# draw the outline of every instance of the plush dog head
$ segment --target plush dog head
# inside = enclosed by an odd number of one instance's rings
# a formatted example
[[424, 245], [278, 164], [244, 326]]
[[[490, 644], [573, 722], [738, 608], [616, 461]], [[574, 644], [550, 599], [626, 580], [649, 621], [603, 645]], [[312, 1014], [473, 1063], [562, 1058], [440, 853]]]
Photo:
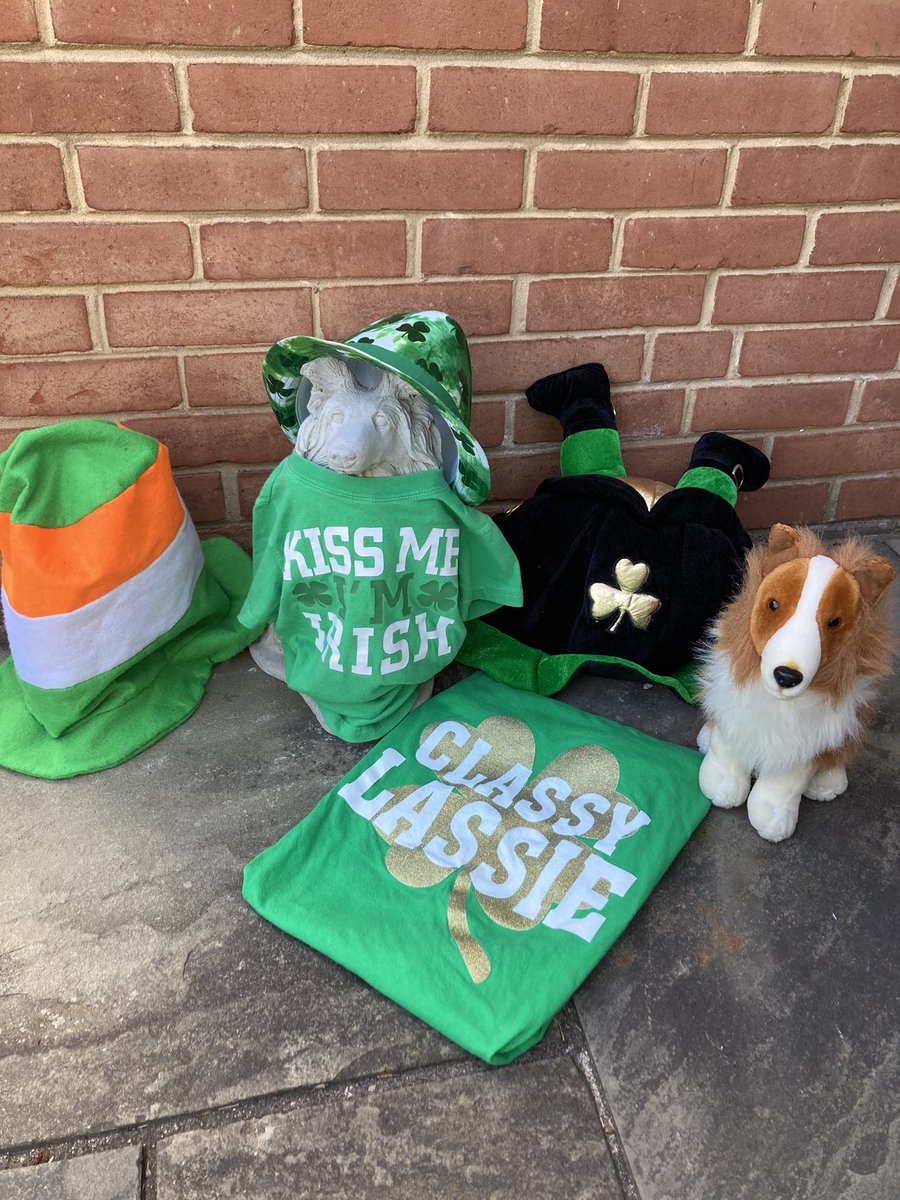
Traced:
[[736, 682], [746, 682], [756, 674], [764, 689], [781, 700], [795, 699], [811, 687], [839, 696], [845, 694], [859, 675], [886, 673], [890, 655], [890, 639], [883, 611], [884, 592], [897, 573], [887, 559], [874, 557], [864, 544], [853, 538], [829, 552], [809, 530], [774, 525], [767, 547], [751, 554], [743, 592], [726, 611], [719, 627], [719, 640], [731, 655]]
[[430, 405], [416, 390], [396, 376], [384, 372], [375, 388], [367, 388], [358, 383], [346, 363], [336, 358], [324, 357], [303, 364], [300, 372], [312, 385], [308, 403], [308, 415], [301, 424], [297, 439], [297, 452], [309, 460], [343, 474], [362, 476], [401, 475], [440, 467], [441, 459], [440, 437]]

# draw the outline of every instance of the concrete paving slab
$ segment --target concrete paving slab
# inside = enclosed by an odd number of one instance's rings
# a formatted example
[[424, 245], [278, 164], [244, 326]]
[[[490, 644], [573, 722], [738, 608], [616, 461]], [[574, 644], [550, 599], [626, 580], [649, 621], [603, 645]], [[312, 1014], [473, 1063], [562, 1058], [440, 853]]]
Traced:
[[[900, 678], [883, 691], [870, 741], [851, 773], [849, 792], [828, 805], [803, 800], [798, 828], [792, 839], [773, 846], [757, 836], [742, 810], [712, 812], [627, 932], [575, 1000], [643, 1200], [896, 1200], [900, 1175], [900, 978], [897, 931], [900, 902]], [[689, 743], [700, 721], [690, 709], [671, 709], [665, 736]]]
[[14, 1169], [0, 1173], [0, 1200], [140, 1200], [140, 1165], [141, 1149], [138, 1145], [117, 1150], [102, 1152], [64, 1161]]
[[247, 653], [218, 669], [196, 716], [157, 745], [121, 768], [68, 781], [50, 782], [0, 772], [0, 1061], [0, 1147], [121, 1126], [283, 1089], [460, 1058], [463, 1052], [338, 967], [263, 922], [240, 898], [243, 864], [294, 825], [361, 755], [319, 729], [302, 700], [256, 669]]
[[420, 1200], [424, 1196], [468, 1200], [618, 1200], [621, 1195], [588, 1088], [570, 1060], [559, 1060], [425, 1082], [211, 1130], [178, 1135], [159, 1144], [157, 1171], [157, 1200], [206, 1200], [213, 1196], [234, 1196], [246, 1200], [321, 1200], [362, 1196], [369, 1200]]

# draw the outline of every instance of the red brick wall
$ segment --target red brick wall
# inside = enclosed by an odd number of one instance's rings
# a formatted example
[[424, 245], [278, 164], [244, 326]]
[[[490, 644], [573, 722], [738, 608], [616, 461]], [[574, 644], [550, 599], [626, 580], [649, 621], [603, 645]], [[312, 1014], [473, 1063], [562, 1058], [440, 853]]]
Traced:
[[609, 365], [631, 470], [674, 480], [700, 430], [718, 428], [747, 433], [773, 456], [773, 484], [744, 502], [748, 524], [900, 514], [900, 150], [900, 16], [893, 0], [414, 0], [0, 0], [0, 447], [21, 428], [71, 415], [105, 414], [151, 431], [169, 443], [186, 497], [198, 522], [245, 533], [255, 493], [287, 445], [267, 411], [258, 377], [262, 353], [277, 338], [302, 331], [344, 336], [378, 315], [409, 306], [446, 307], [471, 335], [477, 392], [474, 428], [492, 456], [496, 501], [525, 495], [556, 466], [556, 424], [529, 411], [520, 392], [538, 375], [593, 358]]

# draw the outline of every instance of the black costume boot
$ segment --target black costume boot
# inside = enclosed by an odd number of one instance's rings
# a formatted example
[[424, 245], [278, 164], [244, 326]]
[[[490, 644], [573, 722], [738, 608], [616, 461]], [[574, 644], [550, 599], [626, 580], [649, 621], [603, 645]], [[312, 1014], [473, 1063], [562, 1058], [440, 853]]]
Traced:
[[558, 417], [565, 437], [560, 452], [561, 475], [597, 474], [620, 477], [625, 473], [607, 372], [601, 364], [588, 363], [541, 378], [527, 389], [526, 396], [531, 407], [537, 411]]

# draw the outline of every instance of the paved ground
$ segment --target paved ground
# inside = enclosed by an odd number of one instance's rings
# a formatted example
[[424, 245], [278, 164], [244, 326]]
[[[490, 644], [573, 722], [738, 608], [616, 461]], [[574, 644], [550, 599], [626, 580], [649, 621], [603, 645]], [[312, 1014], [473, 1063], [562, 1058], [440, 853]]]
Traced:
[[[262, 922], [240, 899], [240, 873], [245, 862], [299, 820], [359, 756], [316, 727], [302, 703], [242, 656], [218, 670], [198, 715], [159, 745], [117, 770], [58, 784], [0, 774], [0, 1200], [299, 1200], [303, 1197], [458, 1197], [541, 1200], [895, 1200], [900, 1172], [900, 1012], [897, 934], [900, 846], [898, 680], [884, 693], [872, 739], [851, 777], [851, 792], [829, 805], [804, 801], [796, 837], [775, 847], [756, 837], [743, 812], [712, 812], [619, 944], [553, 1024], [543, 1043], [508, 1068], [488, 1069], [330, 962]], [[563, 699], [689, 745], [698, 727], [697, 713], [663, 690], [582, 677]], [[900, 561], [900, 538], [881, 544]]]

